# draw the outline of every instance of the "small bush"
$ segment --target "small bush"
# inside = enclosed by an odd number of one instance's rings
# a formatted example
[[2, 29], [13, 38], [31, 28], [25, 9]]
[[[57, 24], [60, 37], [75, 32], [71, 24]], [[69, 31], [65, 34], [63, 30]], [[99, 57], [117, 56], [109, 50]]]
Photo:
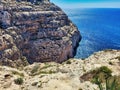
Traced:
[[71, 64], [71, 61], [66, 61], [66, 64]]
[[107, 67], [105, 66], [103, 66], [99, 68], [98, 73], [101, 72], [102, 72], [108, 75], [111, 75], [112, 71]]
[[[93, 83], [97, 84], [99, 88], [99, 90], [120, 90], [120, 76], [114, 76], [110, 75], [112, 74], [112, 72], [108, 67], [104, 66], [101, 67], [95, 70], [89, 72], [80, 77], [80, 79], [82, 79], [86, 81], [91, 81]], [[104, 89], [104, 85], [105, 87], [107, 89]]]
[[23, 78], [18, 78], [14, 80], [15, 84], [20, 85], [24, 84], [23, 83]]

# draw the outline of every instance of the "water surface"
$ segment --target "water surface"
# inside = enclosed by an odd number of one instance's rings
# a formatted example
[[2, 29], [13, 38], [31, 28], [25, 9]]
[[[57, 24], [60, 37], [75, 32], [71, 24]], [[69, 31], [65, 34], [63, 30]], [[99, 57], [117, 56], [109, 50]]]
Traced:
[[81, 41], [77, 50], [77, 54], [76, 54], [75, 58], [85, 58], [89, 56], [95, 52], [107, 49], [120, 49], [120, 9], [113, 8], [115, 9], [109, 8], [98, 8], [94, 9], [90, 8], [92, 9], [64, 9], [64, 10], [72, 21], [76, 24], [80, 31], [82, 36], [82, 41]]

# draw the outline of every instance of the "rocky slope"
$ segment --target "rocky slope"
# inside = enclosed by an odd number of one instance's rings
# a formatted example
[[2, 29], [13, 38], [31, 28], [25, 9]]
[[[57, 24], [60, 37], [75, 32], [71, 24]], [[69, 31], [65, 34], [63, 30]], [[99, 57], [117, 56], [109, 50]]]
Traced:
[[[61, 64], [55, 63], [56, 62], [42, 63], [35, 63], [31, 65], [25, 66], [27, 67], [22, 68], [22, 70], [17, 70], [17, 69], [4, 66], [0, 66], [0, 90], [99, 90], [98, 86], [97, 85], [92, 83], [89, 81], [85, 81], [79, 78], [83, 75], [83, 74], [90, 71], [100, 67], [102, 66], [106, 66], [110, 68], [112, 71], [112, 75], [120, 75], [120, 51], [114, 50], [110, 50], [106, 51], [102, 51], [94, 54], [84, 60], [78, 59], [71, 59]], [[19, 81], [16, 83], [14, 80], [20, 77], [21, 77], [23, 80], [22, 84], [18, 83]]]
[[[1, 64], [13, 66], [21, 65], [23, 61], [21, 61], [21, 58], [25, 60], [25, 56], [26, 57], [29, 63], [38, 62], [47, 62], [49, 61], [62, 62], [74, 56], [76, 49], [77, 46], [81, 38], [80, 33], [75, 25], [70, 21], [65, 13], [58, 7], [52, 3], [49, 2], [49, 0], [41, 0], [46, 2], [40, 2], [33, 4], [29, 2], [25, 2], [25, 0], [20, 0], [20, 2], [16, 2], [15, 0], [9, 0], [9, 2], [6, 1], [8, 0], [1, 0], [0, 3], [0, 52], [0, 60]], [[16, 63], [14, 65], [10, 65], [14, 63], [12, 62]]]

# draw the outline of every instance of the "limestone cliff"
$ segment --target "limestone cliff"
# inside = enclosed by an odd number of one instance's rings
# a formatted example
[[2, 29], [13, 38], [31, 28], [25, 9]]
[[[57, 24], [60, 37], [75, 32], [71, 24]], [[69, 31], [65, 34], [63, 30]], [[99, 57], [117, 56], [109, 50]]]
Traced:
[[18, 61], [24, 56], [29, 60], [27, 61], [31, 63], [36, 62], [47, 62], [49, 61], [62, 62], [74, 56], [76, 50], [75, 50], [81, 38], [80, 33], [75, 25], [69, 20], [67, 15], [58, 7], [52, 3], [49, 2], [49, 0], [45, 0], [45, 2], [37, 2], [33, 4], [24, 0], [19, 0], [19, 2], [14, 1], [16, 0], [10, 0], [8, 3], [7, 0], [1, 0], [0, 5], [0, 54], [0, 60], [3, 64], [4, 60], [8, 61], [11, 60], [11, 62], [16, 62], [17, 59]]

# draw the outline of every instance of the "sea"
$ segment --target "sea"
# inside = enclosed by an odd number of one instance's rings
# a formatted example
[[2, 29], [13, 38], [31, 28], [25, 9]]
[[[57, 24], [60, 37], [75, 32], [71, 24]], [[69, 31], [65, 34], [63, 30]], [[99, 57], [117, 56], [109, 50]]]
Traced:
[[82, 8], [78, 9], [64, 9], [64, 11], [72, 21], [78, 28], [81, 34], [82, 38], [82, 39], [79, 44], [79, 47], [77, 48], [77, 52], [75, 56], [75, 58], [86, 58], [90, 56], [92, 54], [99, 51], [104, 50], [111, 49], [115, 49], [120, 50], [120, 9], [118, 8]]

